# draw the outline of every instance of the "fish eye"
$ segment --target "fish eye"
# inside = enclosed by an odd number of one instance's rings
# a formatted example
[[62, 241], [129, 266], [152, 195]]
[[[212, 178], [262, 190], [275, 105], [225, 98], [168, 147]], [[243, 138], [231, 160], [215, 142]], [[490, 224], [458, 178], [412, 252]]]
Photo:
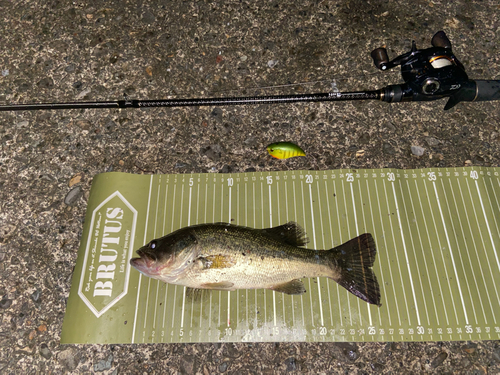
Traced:
[[157, 245], [157, 242], [155, 241], [151, 241], [148, 246], [150, 247], [148, 248], [155, 249]]

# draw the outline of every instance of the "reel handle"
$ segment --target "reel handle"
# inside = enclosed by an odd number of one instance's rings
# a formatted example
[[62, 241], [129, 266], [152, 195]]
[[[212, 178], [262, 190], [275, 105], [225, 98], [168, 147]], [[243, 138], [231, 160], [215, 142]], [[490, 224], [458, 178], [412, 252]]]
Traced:
[[386, 70], [388, 67], [389, 60], [386, 48], [382, 47], [376, 49], [371, 52], [371, 56], [373, 60], [376, 67], [381, 70]]
[[450, 41], [446, 35], [444, 31], [438, 31], [433, 37], [431, 41], [431, 45], [434, 47], [449, 49], [451, 49], [452, 46]]

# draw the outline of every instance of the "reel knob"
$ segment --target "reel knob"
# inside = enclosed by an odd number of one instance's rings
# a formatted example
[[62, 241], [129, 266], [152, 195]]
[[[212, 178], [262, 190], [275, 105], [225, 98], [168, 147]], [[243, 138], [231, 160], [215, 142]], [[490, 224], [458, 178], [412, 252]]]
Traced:
[[451, 43], [444, 31], [438, 31], [433, 37], [431, 41], [432, 46], [434, 47], [438, 47], [442, 48], [451, 49]]
[[386, 48], [381, 47], [376, 49], [371, 52], [371, 56], [373, 59], [375, 65], [378, 69], [382, 70], [386, 70], [389, 60]]

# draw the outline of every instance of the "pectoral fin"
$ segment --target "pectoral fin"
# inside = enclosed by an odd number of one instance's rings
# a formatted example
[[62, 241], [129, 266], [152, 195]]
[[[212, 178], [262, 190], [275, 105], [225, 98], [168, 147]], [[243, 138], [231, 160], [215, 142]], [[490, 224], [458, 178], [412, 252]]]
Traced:
[[234, 260], [230, 257], [219, 254], [217, 255], [211, 255], [203, 257], [198, 258], [198, 262], [199, 260], [202, 264], [204, 269], [215, 269], [228, 268], [234, 265]]
[[296, 279], [289, 282], [281, 284], [276, 285], [270, 288], [270, 289], [275, 291], [280, 292], [291, 295], [296, 295], [305, 293], [306, 291], [305, 287], [302, 281], [298, 279]]

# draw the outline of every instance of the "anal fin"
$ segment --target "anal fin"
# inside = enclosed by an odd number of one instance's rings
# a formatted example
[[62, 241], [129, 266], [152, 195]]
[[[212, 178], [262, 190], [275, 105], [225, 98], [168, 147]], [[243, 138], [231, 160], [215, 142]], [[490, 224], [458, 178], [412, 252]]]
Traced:
[[225, 290], [234, 290], [234, 283], [227, 281], [223, 281], [221, 282], [209, 283], [205, 283], [200, 286], [205, 289]]
[[305, 287], [302, 281], [298, 279], [296, 279], [285, 283], [276, 285], [270, 288], [272, 290], [277, 291], [275, 292], [280, 292], [291, 295], [296, 295], [305, 293], [306, 291]]
[[210, 296], [211, 290], [206, 289], [202, 289], [186, 287], [186, 290], [185, 295], [188, 301], [199, 302], [204, 301]]

